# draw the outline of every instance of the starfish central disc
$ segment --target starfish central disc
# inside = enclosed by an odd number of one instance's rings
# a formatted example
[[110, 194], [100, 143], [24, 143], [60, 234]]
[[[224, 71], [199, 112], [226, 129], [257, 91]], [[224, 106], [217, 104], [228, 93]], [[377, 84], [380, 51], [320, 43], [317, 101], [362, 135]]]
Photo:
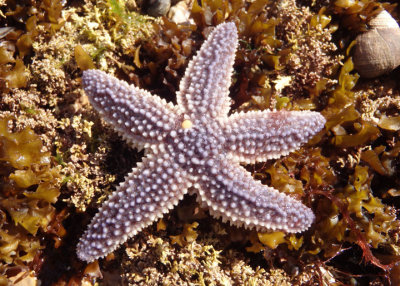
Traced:
[[225, 139], [221, 130], [217, 127], [197, 125], [187, 129], [180, 129], [172, 131], [167, 137], [165, 141], [170, 154], [174, 154], [176, 160], [181, 166], [183, 168], [189, 171], [189, 173], [195, 173], [199, 171], [199, 166], [205, 166], [209, 160], [225, 152], [223, 149]]

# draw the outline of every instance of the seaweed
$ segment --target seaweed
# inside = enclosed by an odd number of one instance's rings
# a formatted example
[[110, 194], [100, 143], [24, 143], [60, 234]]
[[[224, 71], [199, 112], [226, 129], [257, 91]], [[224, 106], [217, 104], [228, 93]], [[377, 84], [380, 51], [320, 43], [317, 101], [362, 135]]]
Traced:
[[[299, 236], [288, 235], [284, 238], [280, 232], [259, 234], [257, 240], [251, 239], [252, 245], [248, 250], [254, 252], [263, 250], [258, 241], [272, 250], [279, 244], [286, 244], [289, 250], [295, 249], [302, 260], [310, 260], [309, 255], [319, 254], [325, 261], [335, 261], [336, 257], [342, 256], [344, 251], [358, 246], [361, 251], [364, 263], [374, 265], [386, 275], [400, 258], [396, 250], [398, 246], [398, 234], [400, 222], [397, 218], [395, 207], [384, 203], [382, 195], [375, 190], [379, 184], [373, 182], [376, 175], [392, 178], [398, 173], [396, 159], [399, 143], [396, 138], [390, 146], [378, 144], [384, 138], [395, 138], [390, 134], [397, 130], [397, 116], [380, 115], [382, 120], [372, 120], [363, 116], [358, 104], [363, 98], [353, 90], [357, 83], [358, 75], [352, 73], [353, 65], [349, 57], [338, 72], [338, 85], [329, 91], [329, 98], [322, 112], [327, 120], [324, 133], [314, 138], [313, 142], [320, 142], [321, 147], [297, 151], [286, 157], [257, 171], [256, 176], [269, 182], [274, 187], [285, 192], [302, 197], [306, 196], [306, 201], [311, 202], [317, 218], [316, 224], [311, 230]], [[384, 254], [392, 259], [379, 260]], [[387, 280], [389, 276], [383, 276], [383, 281]], [[388, 121], [388, 125], [379, 123]], [[354, 159], [354, 153], [358, 153]]]
[[[57, 242], [66, 232], [58, 221], [62, 216], [55, 210], [54, 204], [60, 194], [60, 168], [54, 165], [50, 153], [42, 151], [42, 143], [39, 137], [28, 127], [18, 132], [10, 132], [11, 118], [2, 118], [0, 122], [0, 162], [1, 166], [0, 189], [1, 222], [0, 227], [0, 264], [4, 263], [9, 267], [15, 266], [27, 268], [29, 264], [38, 256], [42, 256], [42, 249], [47, 245], [43, 243], [43, 237], [54, 238]], [[6, 270], [0, 274], [4, 280], [9, 278]], [[55, 247], [60, 246], [56, 242]]]
[[0, 81], [0, 88], [6, 90], [10, 88], [22, 88], [27, 86], [29, 77], [29, 73], [24, 64], [23, 60], [32, 53], [32, 45], [36, 38], [39, 34], [39, 30], [43, 27], [45, 33], [42, 32], [42, 36], [46, 34], [52, 36], [63, 25], [63, 21], [61, 20], [62, 0], [53, 0], [33, 1], [33, 5], [28, 1], [18, 1], [8, 0], [4, 14], [8, 23], [11, 27], [15, 24], [15, 29], [12, 30], [3, 37], [7, 44], [0, 47], [0, 54], [5, 55], [0, 64], [0, 79], [4, 81], [2, 85]]

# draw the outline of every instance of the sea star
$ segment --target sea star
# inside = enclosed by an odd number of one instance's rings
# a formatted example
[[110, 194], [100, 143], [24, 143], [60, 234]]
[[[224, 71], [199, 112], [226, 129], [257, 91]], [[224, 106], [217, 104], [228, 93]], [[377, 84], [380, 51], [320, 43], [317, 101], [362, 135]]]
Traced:
[[255, 111], [228, 115], [230, 107], [229, 89], [238, 39], [235, 23], [224, 23], [217, 26], [211, 33], [189, 65], [180, 84], [180, 90], [177, 94], [177, 106], [138, 88], [97, 70], [88, 70], [83, 73], [82, 84], [94, 108], [132, 145], [146, 147], [147, 155], [125, 179], [97, 213], [77, 246], [77, 254], [80, 259], [89, 262], [108, 254], [129, 238], [161, 217], [176, 205], [189, 190], [195, 192], [202, 205], [208, 207], [211, 214], [235, 225], [260, 230], [282, 230], [288, 232], [298, 232], [307, 229], [314, 220], [314, 213], [300, 202], [256, 181], [238, 162], [253, 163], [282, 156], [296, 149], [309, 138], [323, 128], [326, 119], [318, 113], [309, 111]]

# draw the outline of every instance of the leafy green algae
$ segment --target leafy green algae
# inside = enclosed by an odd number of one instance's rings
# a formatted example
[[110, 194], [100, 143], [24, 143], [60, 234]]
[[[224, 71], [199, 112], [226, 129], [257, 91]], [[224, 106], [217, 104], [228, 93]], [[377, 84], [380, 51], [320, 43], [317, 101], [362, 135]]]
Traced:
[[[0, 182], [0, 212], [1, 216], [0, 229], [0, 265], [27, 266], [27, 263], [32, 262], [35, 257], [39, 257], [44, 246], [41, 241], [47, 232], [50, 238], [54, 232], [52, 224], [57, 214], [54, 204], [60, 194], [59, 183], [61, 178], [59, 167], [54, 167], [50, 153], [42, 151], [42, 143], [39, 137], [28, 127], [18, 132], [11, 132], [9, 124], [13, 121], [9, 118], [2, 118], [0, 122], [0, 163], [1, 167]], [[63, 230], [59, 229], [55, 234], [59, 236], [63, 236]], [[6, 279], [3, 270], [0, 274], [2, 279]]]

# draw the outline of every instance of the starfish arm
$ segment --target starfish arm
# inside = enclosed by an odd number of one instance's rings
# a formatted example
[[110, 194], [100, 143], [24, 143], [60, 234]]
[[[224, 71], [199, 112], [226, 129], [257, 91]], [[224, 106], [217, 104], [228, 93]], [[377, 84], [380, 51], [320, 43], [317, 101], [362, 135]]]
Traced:
[[100, 114], [105, 121], [111, 124], [119, 134], [121, 134], [127, 141], [133, 145], [157, 144], [161, 142], [166, 134], [175, 128], [178, 115], [176, 107], [157, 96], [153, 96], [149, 92], [128, 84], [99, 70], [87, 70], [83, 72], [82, 83], [85, 91], [92, 105]]
[[224, 116], [228, 113], [230, 106], [229, 90], [233, 68], [234, 59], [238, 41], [237, 29], [234, 23], [229, 22], [220, 24], [213, 30], [196, 55], [189, 64], [180, 85], [180, 90], [177, 95], [177, 99], [178, 105], [182, 108], [184, 113], [189, 115], [194, 120], [208, 116], [215, 118], [221, 115]]
[[226, 121], [224, 125], [224, 132], [226, 140], [225, 150], [231, 154], [233, 159], [239, 162], [250, 163], [261, 162], [285, 155], [299, 148], [301, 144], [306, 143], [309, 139], [323, 128], [326, 121], [320, 113], [309, 111], [255, 111], [251, 112], [232, 114]]
[[315, 218], [313, 212], [299, 201], [288, 196], [270, 187], [263, 185], [258, 181], [255, 181], [245, 169], [235, 162], [225, 159], [219, 161], [209, 162], [209, 170], [207, 176], [201, 176], [195, 184], [199, 193], [198, 198], [204, 206], [208, 207], [212, 215], [218, 218], [221, 216], [223, 221], [230, 221], [231, 224], [248, 228], [255, 228], [259, 231], [268, 230], [281, 230], [292, 233], [306, 230], [311, 225]]
[[142, 163], [127, 176], [125, 180], [102, 206], [100, 210], [94, 217], [91, 223], [81, 239], [77, 247], [77, 254], [80, 259], [84, 261], [90, 262], [96, 259], [103, 257], [114, 250], [122, 243], [161, 217], [177, 204], [182, 198], [190, 186], [190, 182], [185, 171], [180, 168], [178, 164], [174, 163], [171, 156], [165, 154], [161, 157], [145, 158]]

